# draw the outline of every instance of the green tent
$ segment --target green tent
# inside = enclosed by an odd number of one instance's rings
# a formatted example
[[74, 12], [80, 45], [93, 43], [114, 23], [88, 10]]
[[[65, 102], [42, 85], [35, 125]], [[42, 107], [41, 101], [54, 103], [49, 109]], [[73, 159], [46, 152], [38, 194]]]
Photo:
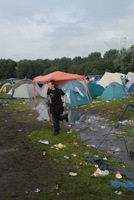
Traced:
[[92, 98], [97, 98], [95, 97], [101, 96], [101, 95], [104, 90], [103, 86], [100, 85], [95, 83], [89, 82], [90, 83], [86, 83], [88, 84], [88, 89], [89, 87], [90, 94]]

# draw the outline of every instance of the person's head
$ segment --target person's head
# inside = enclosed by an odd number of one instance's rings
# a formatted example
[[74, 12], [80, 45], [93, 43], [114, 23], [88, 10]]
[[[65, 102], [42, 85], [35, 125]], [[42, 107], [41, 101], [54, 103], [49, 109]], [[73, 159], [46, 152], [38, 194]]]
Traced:
[[57, 87], [57, 81], [53, 79], [49, 81], [48, 82], [48, 87], [49, 89], [53, 89]]

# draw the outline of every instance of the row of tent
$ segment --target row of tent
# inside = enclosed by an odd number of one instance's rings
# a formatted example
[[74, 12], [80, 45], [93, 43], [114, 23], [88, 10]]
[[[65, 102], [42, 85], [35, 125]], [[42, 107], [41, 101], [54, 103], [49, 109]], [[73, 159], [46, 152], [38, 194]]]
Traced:
[[[57, 71], [44, 76], [38, 76], [36, 77], [32, 80], [27, 79], [19, 80], [14, 80], [14, 84], [7, 82], [0, 88], [0, 92], [3, 92], [8, 94], [16, 98], [34, 98], [36, 102], [36, 96], [41, 96], [46, 97], [47, 95], [47, 82], [52, 79], [56, 79], [58, 83], [59, 88], [60, 88], [66, 93], [67, 97], [67, 102], [66, 102], [68, 107], [73, 106], [78, 106], [85, 105], [92, 102], [92, 98], [97, 98], [106, 100], [117, 99], [128, 98], [130, 95], [130, 93], [134, 93], [134, 73], [130, 72], [126, 75], [118, 73], [112, 73], [106, 72], [102, 77], [97, 83], [87, 82], [85, 76], [83, 76], [76, 74], [72, 74], [59, 71]], [[129, 80], [126, 85], [126, 87], [124, 86], [122, 81], [122, 77], [128, 78]], [[39, 87], [38, 83], [42, 82], [43, 86]]]

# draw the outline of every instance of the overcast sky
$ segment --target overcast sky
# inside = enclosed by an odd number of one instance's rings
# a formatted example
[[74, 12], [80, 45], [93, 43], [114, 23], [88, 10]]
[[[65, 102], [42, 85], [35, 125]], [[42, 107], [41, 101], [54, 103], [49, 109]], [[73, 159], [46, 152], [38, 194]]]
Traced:
[[111, 49], [120, 49], [122, 46], [128, 48], [134, 44], [134, 0], [0, 0], [0, 59], [11, 59], [17, 61], [25, 59], [35, 60], [39, 58], [44, 59], [50, 59], [66, 57], [73, 58], [77, 56], [86, 57], [93, 52], [101, 52], [102, 56], [107, 51]]

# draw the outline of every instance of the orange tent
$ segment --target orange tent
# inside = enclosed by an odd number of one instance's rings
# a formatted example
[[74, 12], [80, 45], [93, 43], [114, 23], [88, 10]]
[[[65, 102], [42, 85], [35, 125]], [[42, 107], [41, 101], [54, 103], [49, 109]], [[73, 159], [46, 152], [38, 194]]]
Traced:
[[51, 73], [44, 76], [38, 76], [33, 79], [34, 82], [38, 82], [40, 81], [45, 83], [46, 82], [52, 79], [54, 79], [58, 81], [59, 82], [63, 82], [71, 80], [75, 80], [82, 79], [85, 81], [86, 81], [86, 77], [81, 75], [74, 74], [62, 72], [61, 71], [57, 71], [52, 73]]
[[[68, 81], [75, 80], [83, 80], [86, 88], [87, 88], [87, 90], [89, 94], [90, 97], [90, 91], [89, 93], [88, 87], [86, 81], [86, 77], [82, 75], [68, 73], [59, 71], [54, 71], [56, 72], [53, 72], [49, 74], [42, 76], [38, 76], [33, 79], [34, 87], [35, 88], [35, 83], [37, 82], [41, 82], [45, 83], [52, 79], [54, 79], [60, 84]], [[36, 97], [36, 94], [33, 96]], [[33, 90], [35, 91], [35, 89]]]

